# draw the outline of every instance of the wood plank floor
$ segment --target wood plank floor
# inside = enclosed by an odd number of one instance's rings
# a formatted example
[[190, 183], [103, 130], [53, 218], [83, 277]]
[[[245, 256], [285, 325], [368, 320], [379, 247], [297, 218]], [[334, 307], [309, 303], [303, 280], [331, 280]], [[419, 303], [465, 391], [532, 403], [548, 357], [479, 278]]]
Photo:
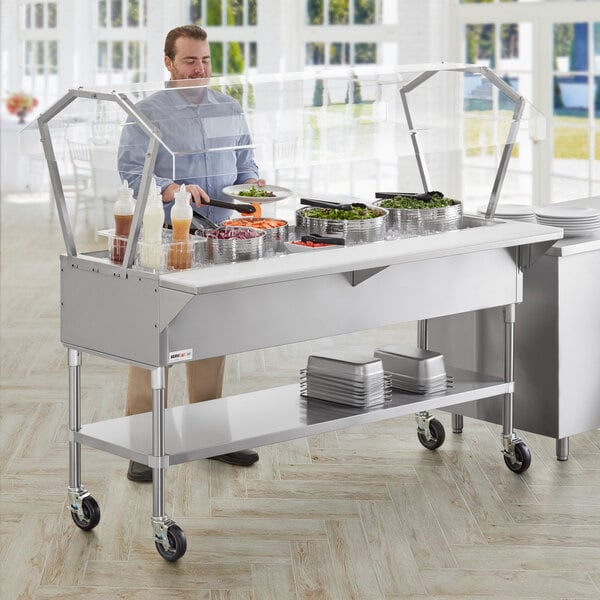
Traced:
[[[84, 533], [72, 523], [67, 507], [67, 355], [59, 340], [59, 293], [58, 254], [64, 251], [56, 217], [51, 222], [44, 197], [12, 195], [2, 201], [1, 327], [0, 598], [10, 599], [153, 599], [162, 597], [191, 600], [396, 600], [401, 598], [600, 599], [600, 431], [572, 437], [570, 459], [563, 463], [555, 461], [553, 440], [520, 431], [532, 452], [532, 467], [523, 475], [514, 475], [503, 465], [499, 427], [466, 418], [463, 435], [452, 434], [449, 414], [437, 412], [447, 431], [447, 442], [435, 453], [424, 449], [416, 439], [414, 418], [408, 417], [260, 448], [260, 462], [248, 470], [203, 460], [167, 469], [167, 511], [187, 533], [188, 551], [177, 564], [164, 562], [154, 548], [150, 523], [152, 487], [126, 480], [127, 460], [84, 447], [83, 452], [83, 482], [100, 504], [103, 519], [93, 532]], [[415, 339], [415, 324], [406, 325], [232, 356], [227, 363], [226, 394], [295, 382], [309, 352], [334, 345], [371, 345]], [[123, 415], [127, 367], [85, 355], [82, 376], [84, 422]], [[186, 402], [181, 368], [172, 370], [170, 405]], [[84, 251], [98, 246], [82, 221], [78, 234]]]

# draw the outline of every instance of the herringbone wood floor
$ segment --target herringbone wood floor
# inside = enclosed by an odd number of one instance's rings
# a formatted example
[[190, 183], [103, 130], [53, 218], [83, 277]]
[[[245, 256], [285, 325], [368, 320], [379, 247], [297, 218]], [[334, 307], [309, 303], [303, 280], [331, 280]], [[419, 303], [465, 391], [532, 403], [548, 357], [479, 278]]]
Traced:
[[[447, 428], [447, 441], [436, 453], [419, 445], [411, 417], [260, 448], [260, 462], [249, 470], [201, 460], [167, 469], [167, 508], [187, 535], [188, 552], [177, 564], [167, 563], [155, 552], [150, 524], [151, 488], [125, 480], [126, 460], [88, 448], [83, 448], [83, 482], [100, 504], [103, 519], [94, 531], [86, 534], [73, 524], [67, 510], [67, 355], [59, 340], [59, 297], [58, 254], [64, 250], [56, 219], [49, 221], [47, 204], [29, 203], [36, 198], [12, 196], [2, 202], [2, 299], [1, 528], [1, 597], [5, 599], [80, 598], [239, 600], [327, 600], [423, 598], [600, 598], [600, 431], [573, 437], [569, 462], [555, 461], [553, 440], [521, 432], [534, 455], [531, 470], [519, 477], [502, 464], [499, 427], [467, 419], [463, 435], [452, 435], [449, 414], [436, 414]], [[414, 324], [229, 357], [225, 392], [232, 393], [295, 381], [309, 351], [336, 344], [373, 346], [394, 341], [414, 340]], [[126, 367], [85, 355], [82, 375], [84, 422], [115, 417], [123, 414]], [[185, 402], [181, 369], [172, 369], [170, 404]], [[93, 249], [93, 240], [81, 248]]]

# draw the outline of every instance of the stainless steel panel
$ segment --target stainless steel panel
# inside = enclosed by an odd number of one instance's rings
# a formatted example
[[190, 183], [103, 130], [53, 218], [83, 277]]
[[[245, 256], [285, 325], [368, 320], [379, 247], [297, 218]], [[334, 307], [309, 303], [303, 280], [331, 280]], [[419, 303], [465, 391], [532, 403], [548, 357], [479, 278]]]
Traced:
[[[227, 354], [362, 330], [397, 323], [513, 303], [521, 300], [521, 275], [516, 265], [515, 250], [503, 248], [388, 266], [354, 287], [343, 273], [334, 274], [212, 293], [200, 294], [184, 307], [167, 329], [168, 345], [162, 358], [166, 361], [168, 352], [193, 349], [193, 359], [216, 355]], [[235, 322], [235, 327], [227, 327], [228, 318]]]
[[158, 366], [160, 342], [159, 327], [159, 297], [157, 281], [148, 278], [131, 276], [126, 278], [81, 268], [68, 257], [61, 256], [61, 341], [67, 346], [145, 365]]
[[[165, 411], [165, 440], [168, 463], [172, 465], [246, 448], [264, 445], [413, 413], [422, 410], [430, 410], [466, 400], [475, 400], [490, 394], [509, 392], [513, 385], [497, 379], [470, 372], [454, 371], [455, 388], [425, 397], [412, 394], [393, 393], [391, 402], [371, 409], [363, 409], [301, 398], [299, 384], [268, 389], [210, 401], [173, 407]], [[84, 425], [74, 436], [75, 441], [147, 464], [152, 451], [152, 413], [142, 414]]]

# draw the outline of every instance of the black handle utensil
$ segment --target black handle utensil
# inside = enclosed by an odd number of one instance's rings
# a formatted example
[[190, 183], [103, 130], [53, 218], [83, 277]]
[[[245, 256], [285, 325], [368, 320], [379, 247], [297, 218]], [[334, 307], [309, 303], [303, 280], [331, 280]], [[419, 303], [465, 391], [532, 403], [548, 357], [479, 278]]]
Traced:
[[345, 238], [326, 236], [316, 233], [312, 234], [304, 235], [300, 238], [302, 242], [323, 243], [334, 245], [345, 245]]
[[367, 208], [367, 205], [363, 203], [359, 203], [341, 204], [334, 202], [322, 200], [306, 198], [301, 198], [300, 203], [305, 205], [324, 208], [331, 208], [341, 210], [351, 210], [354, 208]]
[[408, 197], [423, 201], [428, 202], [434, 199], [439, 199], [444, 198], [444, 193], [437, 191], [429, 191], [424, 193], [404, 192], [376, 192], [375, 197], [379, 199], [387, 199], [394, 198], [398, 196]]
[[237, 203], [227, 202], [210, 198], [210, 205], [217, 207], [225, 208], [233, 210], [243, 214], [251, 214], [256, 212], [256, 207], [250, 204]]

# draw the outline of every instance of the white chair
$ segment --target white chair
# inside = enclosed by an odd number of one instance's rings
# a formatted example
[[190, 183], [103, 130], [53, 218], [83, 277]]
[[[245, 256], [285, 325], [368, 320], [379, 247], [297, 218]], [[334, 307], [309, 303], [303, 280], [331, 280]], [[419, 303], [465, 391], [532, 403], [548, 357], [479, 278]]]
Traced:
[[85, 210], [86, 224], [89, 224], [89, 216], [90, 206], [93, 210], [95, 202], [95, 196], [93, 188], [93, 182], [91, 156], [91, 150], [89, 145], [71, 140], [67, 140], [67, 145], [73, 173], [75, 203], [72, 221], [72, 226], [75, 231], [76, 228], [79, 211]]
[[[281, 177], [281, 171], [285, 169], [295, 169], [300, 153], [300, 141], [297, 136], [292, 138], [274, 140], [272, 146], [272, 158], [275, 177], [275, 183], [279, 184]], [[293, 179], [295, 182], [295, 172]]]
[[93, 186], [96, 200], [96, 222], [97, 230], [108, 226], [113, 226], [112, 219], [112, 211], [113, 205], [117, 198], [118, 192], [122, 182], [117, 167], [117, 150], [115, 146], [92, 146], [91, 151], [91, 155]]
[[86, 223], [90, 223], [89, 215], [91, 210], [93, 214], [93, 226], [96, 237], [97, 231], [110, 225], [110, 216], [112, 205], [116, 199], [120, 181], [117, 169], [116, 152], [113, 147], [105, 146], [96, 147], [88, 143], [77, 142], [69, 140], [68, 144], [75, 182], [75, 203], [73, 221], [73, 230], [76, 226], [78, 213], [83, 209], [86, 215]]
[[304, 139], [297, 137], [284, 138], [274, 140], [272, 144], [272, 158], [275, 180], [275, 184], [287, 185], [293, 189], [297, 188], [299, 184], [299, 175], [310, 190], [311, 184], [311, 157], [312, 145], [310, 136], [305, 136]]

